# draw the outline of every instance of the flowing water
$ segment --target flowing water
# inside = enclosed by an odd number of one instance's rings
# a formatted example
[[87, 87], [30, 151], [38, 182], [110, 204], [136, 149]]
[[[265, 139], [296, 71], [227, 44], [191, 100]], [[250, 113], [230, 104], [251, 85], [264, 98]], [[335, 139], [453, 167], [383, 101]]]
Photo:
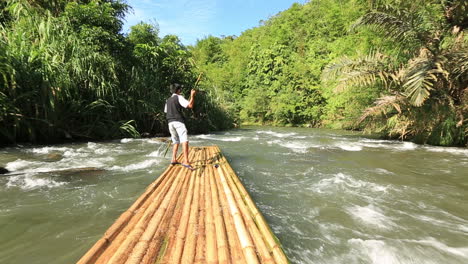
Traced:
[[[281, 242], [292, 263], [369, 263], [382, 264], [405, 263], [468, 264], [468, 150], [464, 148], [450, 148], [415, 145], [407, 142], [377, 140], [349, 132], [313, 129], [253, 127], [214, 134], [191, 136], [191, 144], [197, 146], [218, 144]], [[0, 149], [0, 165], [13, 172], [0, 176], [0, 263], [74, 263], [97, 241], [118, 216], [129, 207], [151, 182], [160, 175], [170, 161], [170, 153], [164, 158], [165, 143], [150, 139], [123, 139], [118, 141], [47, 146], [28, 146]]]

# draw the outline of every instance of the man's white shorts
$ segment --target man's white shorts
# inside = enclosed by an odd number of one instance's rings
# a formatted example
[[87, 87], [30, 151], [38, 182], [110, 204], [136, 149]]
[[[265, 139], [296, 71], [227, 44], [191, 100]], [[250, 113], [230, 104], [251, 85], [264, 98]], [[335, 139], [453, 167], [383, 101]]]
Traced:
[[168, 127], [169, 125], [169, 129], [171, 136], [172, 142], [175, 144], [183, 143], [188, 141], [187, 129], [184, 123], [177, 121], [171, 121], [173, 122], [169, 122]]

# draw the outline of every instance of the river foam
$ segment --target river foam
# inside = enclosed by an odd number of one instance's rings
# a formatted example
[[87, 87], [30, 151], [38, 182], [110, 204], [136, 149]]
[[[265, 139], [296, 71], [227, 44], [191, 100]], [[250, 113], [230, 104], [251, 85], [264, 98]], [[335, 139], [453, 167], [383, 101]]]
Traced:
[[293, 132], [291, 133], [286, 133], [274, 132], [270, 130], [266, 131], [263, 131], [262, 130], [255, 132], [258, 134], [263, 134], [280, 138], [285, 138], [292, 137], [296, 135], [298, 134]]
[[8, 177], [8, 181], [6, 185], [8, 188], [15, 187], [22, 188], [20, 189], [26, 190], [30, 190], [43, 187], [52, 188], [61, 186], [66, 184], [66, 182], [61, 182], [48, 178], [41, 178], [37, 177], [37, 175], [33, 173], [31, 174], [32, 173], [28, 174], [13, 176]]
[[354, 192], [354, 191], [362, 189], [369, 190], [375, 192], [381, 193], [385, 193], [389, 187], [370, 182], [360, 180], [355, 178], [350, 175], [342, 173], [335, 173], [337, 174], [327, 175], [326, 178], [322, 179], [317, 183], [312, 186], [312, 190], [319, 192], [335, 192], [337, 189], [342, 191], [343, 189]]
[[466, 258], [468, 258], [468, 247], [452, 247], [445, 244], [440, 241], [439, 241], [432, 237], [428, 237], [423, 239], [417, 240], [413, 240], [405, 239], [401, 241], [403, 241], [422, 245], [429, 246], [440, 251], [442, 251], [455, 256]]
[[148, 159], [150, 160], [145, 160], [141, 162], [127, 165], [125, 166], [114, 166], [109, 169], [113, 170], [118, 170], [127, 172], [132, 171], [140, 170], [149, 168], [160, 163], [161, 161], [157, 159]]
[[341, 143], [339, 144], [337, 144], [336, 147], [337, 147], [344, 150], [349, 151], [359, 151], [363, 150], [363, 147], [355, 144], [351, 144]]
[[245, 139], [245, 137], [238, 136], [236, 137], [228, 136], [228, 137], [216, 135], [210, 134], [205, 134], [201, 135], [195, 136], [195, 138], [209, 140], [221, 141], [228, 142], [237, 142], [241, 141]]
[[385, 229], [390, 229], [395, 226], [395, 223], [389, 218], [377, 207], [373, 205], [369, 205], [367, 206], [353, 206], [346, 209], [347, 213], [353, 217], [357, 221], [362, 223], [366, 226], [372, 226], [376, 228]]
[[357, 255], [363, 255], [367, 257], [370, 263], [375, 264], [388, 264], [409, 263], [403, 259], [400, 255], [397, 249], [391, 247], [381, 240], [377, 240], [371, 239], [367, 240], [359, 239], [351, 239], [347, 242], [360, 253]]

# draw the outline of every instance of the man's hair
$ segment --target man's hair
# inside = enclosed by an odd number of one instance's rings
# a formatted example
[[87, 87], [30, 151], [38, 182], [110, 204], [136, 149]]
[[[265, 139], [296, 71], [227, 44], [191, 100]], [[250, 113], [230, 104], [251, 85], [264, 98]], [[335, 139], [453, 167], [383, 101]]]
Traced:
[[173, 93], [177, 93], [178, 90], [182, 90], [183, 86], [177, 83], [173, 83], [175, 84], [171, 84], [169, 88], [170, 88], [170, 92]]

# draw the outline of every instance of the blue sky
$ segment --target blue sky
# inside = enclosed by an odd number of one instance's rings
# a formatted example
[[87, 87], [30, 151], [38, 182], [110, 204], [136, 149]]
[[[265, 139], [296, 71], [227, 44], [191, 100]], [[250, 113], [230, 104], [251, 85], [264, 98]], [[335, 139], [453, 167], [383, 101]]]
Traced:
[[250, 28], [258, 26], [260, 20], [267, 20], [269, 17], [289, 8], [295, 2], [302, 3], [307, 2], [304, 0], [127, 0], [127, 2], [134, 10], [126, 16], [126, 22], [123, 29], [124, 33], [128, 33], [130, 26], [134, 25], [142, 21], [150, 23], [158, 22], [160, 30], [160, 37], [169, 34], [178, 35], [185, 45], [191, 45], [195, 44], [197, 40], [209, 35], [217, 36], [226, 35], [234, 35], [238, 36], [244, 31]]

